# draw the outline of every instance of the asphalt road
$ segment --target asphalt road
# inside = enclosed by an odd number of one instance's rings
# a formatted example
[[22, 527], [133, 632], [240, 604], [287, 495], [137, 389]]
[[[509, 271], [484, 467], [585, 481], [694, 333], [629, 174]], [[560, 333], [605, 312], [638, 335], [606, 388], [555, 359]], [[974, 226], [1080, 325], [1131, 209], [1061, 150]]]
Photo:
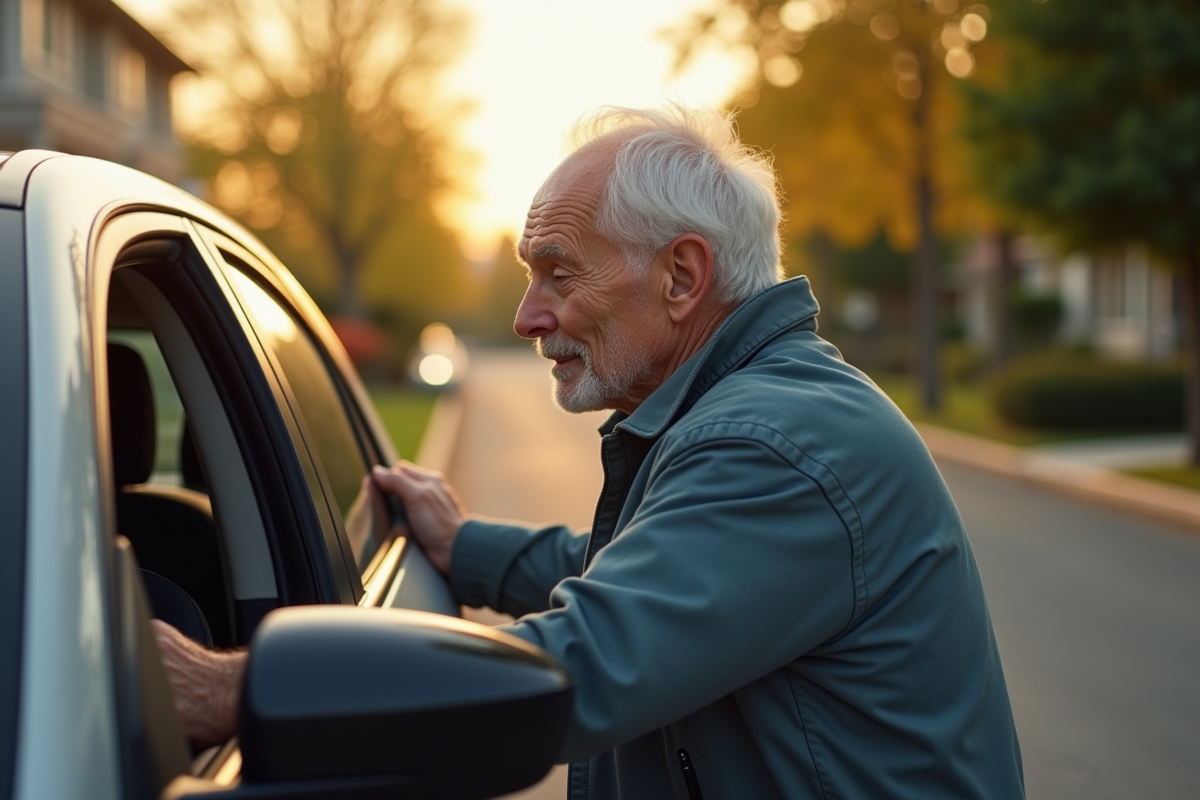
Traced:
[[[467, 508], [475, 513], [504, 518], [565, 523], [580, 529], [590, 528], [594, 506], [603, 482], [597, 429], [608, 415], [604, 413], [573, 415], [558, 410], [551, 401], [550, 362], [536, 356], [531, 347], [473, 352], [470, 378], [463, 387], [465, 407], [457, 445], [448, 475]], [[502, 800], [562, 800], [566, 795], [566, 767], [557, 767], [539, 785]], [[467, 615], [482, 623], [504, 622], [500, 616], [487, 612], [472, 612]]]
[[1006, 673], [1023, 752], [1028, 797], [1032, 800], [1104, 800], [1108, 798], [1200, 799], [1200, 532], [1186, 531], [1095, 506], [970, 469], [943, 463], [941, 467], [965, 521], [981, 570]]
[[[1200, 532], [1189, 532], [1083, 503], [1048, 491], [943, 462], [942, 469], [964, 517], [981, 568], [1011, 694], [1024, 757], [1029, 800], [1200, 799]], [[528, 350], [475, 353], [472, 379], [465, 388], [466, 412], [450, 476], [470, 510], [495, 516], [561, 521], [587, 528], [601, 483], [596, 429], [605, 415], [569, 415], [552, 408], [547, 363]], [[558, 800], [565, 795], [563, 771], [556, 771], [542, 784], [515, 800]]]

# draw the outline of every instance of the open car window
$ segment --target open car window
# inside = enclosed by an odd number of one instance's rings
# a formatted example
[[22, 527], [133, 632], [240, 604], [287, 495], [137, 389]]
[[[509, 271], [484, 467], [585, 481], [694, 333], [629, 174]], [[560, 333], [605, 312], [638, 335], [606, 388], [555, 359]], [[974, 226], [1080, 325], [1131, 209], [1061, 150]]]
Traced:
[[276, 562], [264, 522], [264, 511], [241, 440], [247, 409], [229, 401], [229, 371], [211, 359], [211, 353], [228, 349], [229, 342], [213, 330], [196, 327], [180, 309], [196, 308], [195, 285], [204, 263], [190, 254], [188, 238], [162, 236], [127, 244], [117, 252], [108, 292], [108, 317], [105, 334], [112, 473], [116, 532], [130, 540], [140, 567], [182, 588], [198, 604], [217, 646], [245, 644], [260, 618], [279, 603]]

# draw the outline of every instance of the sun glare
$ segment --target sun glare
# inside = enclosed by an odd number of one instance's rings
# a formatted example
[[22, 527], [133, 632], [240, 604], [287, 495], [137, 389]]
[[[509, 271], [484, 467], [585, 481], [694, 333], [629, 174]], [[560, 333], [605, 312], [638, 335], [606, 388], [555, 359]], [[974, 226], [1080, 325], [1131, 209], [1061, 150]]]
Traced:
[[[439, 209], [445, 221], [460, 233], [470, 258], [490, 261], [501, 238], [518, 234], [529, 202], [543, 180], [563, 156], [566, 133], [577, 119], [602, 105], [660, 106], [671, 100], [693, 105], [720, 105], [733, 95], [757, 66], [754, 60], [714, 49], [702, 53], [682, 75], [672, 76], [674, 48], [660, 33], [681, 22], [693, 11], [710, 7], [711, 0], [611, 0], [601, 3], [572, 0], [456, 0], [471, 18], [471, 31], [465, 51], [446, 76], [439, 101], [468, 101], [473, 107], [460, 129], [460, 141], [470, 156], [461, 162], [458, 176], [465, 191], [445, 199]], [[128, 11], [154, 30], [167, 21], [172, 0], [117, 0]], [[279, 153], [294, 147], [299, 131], [294, 119], [272, 119], [267, 143]], [[795, 0], [788, 4], [792, 25], [819, 21], [832, 6], [825, 0]], [[206, 99], [188, 90], [184, 79], [177, 94], [177, 115], [186, 127], [190, 107], [200, 114]], [[800, 79], [799, 65], [776, 63], [771, 76], [781, 86]], [[233, 181], [224, 190], [247, 194], [243, 181]]]

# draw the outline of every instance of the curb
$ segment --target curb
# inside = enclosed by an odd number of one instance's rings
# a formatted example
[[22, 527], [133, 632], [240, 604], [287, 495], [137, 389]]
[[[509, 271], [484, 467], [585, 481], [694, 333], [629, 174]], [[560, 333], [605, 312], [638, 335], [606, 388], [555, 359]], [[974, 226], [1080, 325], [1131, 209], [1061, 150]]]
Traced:
[[448, 472], [454, 453], [465, 407], [465, 402], [459, 389], [440, 394], [435, 403], [414, 460], [418, 465], [444, 474]]
[[1186, 527], [1200, 533], [1200, 492], [1147, 480], [1042, 455], [1009, 445], [933, 425], [923, 423], [914, 425], [932, 454], [936, 457], [1040, 486], [1099, 504]]

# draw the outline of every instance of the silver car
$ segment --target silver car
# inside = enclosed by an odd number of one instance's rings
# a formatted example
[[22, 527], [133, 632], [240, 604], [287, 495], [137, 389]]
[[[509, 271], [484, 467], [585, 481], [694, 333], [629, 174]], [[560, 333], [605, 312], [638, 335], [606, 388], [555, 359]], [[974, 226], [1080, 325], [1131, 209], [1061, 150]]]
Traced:
[[[459, 613], [444, 582], [405, 534], [401, 509], [370, 484], [371, 465], [391, 463], [396, 456], [350, 363], [323, 316], [282, 264], [240, 226], [178, 188], [111, 163], [41, 151], [0, 155], [0, 590], [0, 798], [315, 797], [488, 797], [535, 782], [552, 763], [569, 710], [570, 680], [548, 657], [523, 643], [456, 619], [409, 612], [370, 612], [346, 607], [402, 608], [447, 615]], [[152, 613], [212, 647], [251, 647], [238, 741], [196, 753], [182, 738], [148, 625]]]

